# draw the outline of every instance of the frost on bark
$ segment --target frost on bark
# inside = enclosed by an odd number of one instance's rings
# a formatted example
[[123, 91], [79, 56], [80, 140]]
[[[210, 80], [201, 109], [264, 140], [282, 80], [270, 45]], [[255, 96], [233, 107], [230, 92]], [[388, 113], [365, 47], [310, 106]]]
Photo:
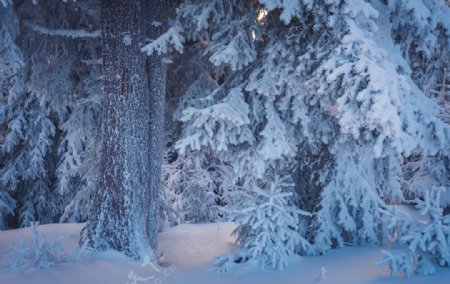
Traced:
[[[163, 155], [164, 125], [166, 81], [166, 65], [163, 56], [154, 55], [146, 57], [146, 71], [148, 80], [150, 122], [150, 149], [149, 184], [150, 194], [148, 202], [149, 213], [147, 233], [150, 237], [151, 245], [154, 249], [156, 246], [157, 222], [157, 202], [158, 192], [161, 187], [161, 170]], [[142, 2], [143, 22], [143, 32], [146, 39], [154, 40], [164, 33], [167, 27], [167, 23], [169, 7], [169, 1], [165, 0], [148, 0]]]
[[[157, 162], [149, 162], [153, 159], [159, 159], [159, 153], [155, 154], [153, 138], [150, 131], [158, 133], [155, 122], [150, 129], [150, 115], [154, 107], [153, 96], [149, 96], [146, 72], [146, 59], [140, 48], [143, 42], [143, 3], [136, 0], [104, 0], [101, 5], [104, 88], [104, 97], [103, 101], [101, 167], [88, 224], [83, 232], [82, 241], [87, 243], [89, 248], [99, 251], [110, 249], [123, 252], [127, 255], [136, 258], [140, 258], [147, 254], [151, 254], [156, 248], [155, 234], [156, 230], [156, 186], [151, 185], [159, 174], [159, 169], [155, 169]], [[155, 78], [162, 75], [158, 72], [151, 72]], [[157, 71], [160, 66], [151, 66], [152, 71]]]

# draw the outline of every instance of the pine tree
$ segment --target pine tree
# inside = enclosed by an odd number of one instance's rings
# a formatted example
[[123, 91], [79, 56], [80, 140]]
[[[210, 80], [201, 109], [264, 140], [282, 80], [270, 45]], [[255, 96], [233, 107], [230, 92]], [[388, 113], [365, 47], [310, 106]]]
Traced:
[[292, 200], [292, 193], [288, 189], [292, 187], [286, 178], [279, 180], [277, 178], [269, 184], [266, 184], [261, 187], [258, 185], [256, 180], [246, 180], [243, 185], [246, 189], [235, 193], [234, 199], [238, 202], [233, 207], [229, 208], [231, 220], [239, 224], [239, 225], [232, 234], [236, 234], [241, 246], [247, 250], [248, 257], [258, 260], [260, 266], [263, 268], [268, 265], [275, 269], [282, 270], [287, 266], [287, 257], [291, 255], [296, 251], [309, 252], [311, 245], [300, 232], [303, 232], [304, 227], [300, 220], [301, 216], [306, 216], [311, 215], [307, 212], [294, 208]]
[[223, 213], [222, 209], [229, 202], [227, 197], [234, 188], [232, 170], [229, 166], [221, 163], [213, 154], [202, 151], [197, 151], [178, 156], [177, 160], [169, 164], [164, 165], [164, 173], [163, 177], [165, 186], [169, 196], [168, 204], [179, 214], [178, 223], [184, 223], [218, 222], [222, 220]]
[[179, 153], [174, 144], [182, 134], [182, 129], [179, 125], [183, 110], [189, 107], [200, 107], [206, 105], [202, 99], [204, 95], [216, 88], [218, 83], [216, 81], [221, 75], [221, 70], [216, 70], [213, 65], [202, 59], [203, 48], [201, 43], [197, 43], [185, 47], [183, 54], [172, 54], [173, 62], [170, 66], [168, 77], [177, 79], [168, 81], [166, 124], [167, 154], [164, 166], [163, 181], [165, 189], [166, 199], [165, 203], [173, 208], [173, 212], [178, 212], [177, 220], [171, 220], [172, 224], [182, 222], [213, 222], [221, 220], [224, 216], [222, 209], [228, 204], [227, 195], [234, 187], [233, 172], [231, 167], [223, 162], [211, 151], [189, 151], [183, 154]]
[[[92, 8], [93, 3], [87, 2], [80, 6], [74, 2], [51, 1], [44, 7], [34, 4], [29, 0], [14, 6], [24, 25], [17, 43], [26, 64], [9, 84], [5, 116], [7, 132], [2, 150], [4, 165], [0, 171], [2, 185], [12, 190], [17, 201], [17, 207], [14, 213], [18, 216], [18, 225], [14, 221], [11, 226], [29, 226], [30, 222], [37, 220], [43, 223], [57, 222], [69, 202], [78, 203], [77, 193], [89, 191], [91, 184], [89, 174], [94, 172], [85, 167], [90, 161], [85, 157], [90, 157], [95, 161], [94, 144], [99, 107], [98, 103], [100, 92], [99, 67], [86, 65], [83, 61], [98, 58], [98, 44], [95, 31], [91, 33], [85, 30], [96, 26], [96, 10]], [[72, 220], [80, 221], [85, 220], [86, 213], [74, 213]]]
[[[201, 99], [205, 104], [199, 107], [186, 107], [181, 118], [185, 128], [177, 147], [182, 151], [209, 148], [218, 153], [219, 157], [233, 166], [238, 180], [253, 176], [262, 182], [274, 168], [279, 176], [287, 175], [297, 163], [299, 171], [298, 176], [315, 175], [313, 179], [296, 179], [303, 184], [296, 184], [300, 204], [305, 204], [305, 193], [316, 203], [309, 205], [314, 214], [308, 234], [315, 247], [317, 253], [349, 243], [382, 242], [386, 236], [386, 221], [380, 211], [387, 203], [404, 200], [401, 188], [403, 159], [415, 154], [434, 155], [439, 151], [445, 151], [450, 132], [448, 126], [441, 120], [436, 102], [426, 96], [406, 54], [413, 44], [404, 49], [396, 45], [396, 33], [406, 24], [402, 15], [418, 12], [420, 3], [401, 5], [379, 1], [279, 1], [263, 0], [253, 3], [243, 3], [239, 1], [201, 1], [184, 3], [178, 11], [177, 21], [167, 33], [144, 48], [150, 52], [182, 51], [182, 42], [189, 40], [202, 40], [206, 41], [205, 56], [218, 67], [229, 70], [222, 84]], [[439, 10], [439, 21], [432, 22], [434, 30], [422, 28], [419, 14], [408, 33], [426, 41], [428, 34], [447, 27], [444, 17], [448, 12], [448, 6], [429, 1], [422, 1]], [[315, 168], [313, 164], [305, 164], [302, 159], [310, 156], [327, 157], [320, 162], [323, 166], [315, 173], [303, 173]]]
[[[5, 166], [5, 143], [7, 132], [7, 113], [9, 96], [12, 86], [17, 78], [17, 74], [23, 66], [23, 61], [22, 56], [15, 43], [15, 39], [18, 34], [18, 23], [16, 15], [11, 7], [0, 7], [0, 80], [0, 174]], [[11, 193], [6, 183], [0, 180], [0, 230], [4, 229], [7, 225], [6, 218], [14, 213], [15, 205], [15, 200], [11, 197]], [[6, 1], [1, 3], [6, 6]]]

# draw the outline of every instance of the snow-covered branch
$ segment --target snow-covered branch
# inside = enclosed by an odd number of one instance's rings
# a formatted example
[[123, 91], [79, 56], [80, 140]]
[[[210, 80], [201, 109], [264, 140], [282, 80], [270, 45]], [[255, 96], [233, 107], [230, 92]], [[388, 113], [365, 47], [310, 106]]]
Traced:
[[158, 38], [144, 46], [141, 50], [148, 55], [152, 55], [155, 51], [159, 55], [168, 53], [174, 49], [182, 54], [183, 50], [183, 43], [186, 41], [182, 33], [183, 30], [181, 26], [177, 25], [174, 25], [164, 34]]
[[84, 30], [80, 29], [76, 30], [58, 29], [52, 29], [38, 25], [35, 24], [30, 22], [25, 22], [25, 25], [35, 31], [39, 33], [48, 35], [53, 36], [59, 36], [73, 38], [100, 38], [101, 36], [101, 30], [89, 31]]
[[103, 63], [103, 62], [102, 58], [97, 58], [99, 59], [92, 59], [82, 60], [80, 61], [87, 65], [102, 65]]
[[10, 0], [0, 0], [0, 2], [3, 6], [4, 7], [6, 8], [9, 4], [12, 4], [12, 1]]

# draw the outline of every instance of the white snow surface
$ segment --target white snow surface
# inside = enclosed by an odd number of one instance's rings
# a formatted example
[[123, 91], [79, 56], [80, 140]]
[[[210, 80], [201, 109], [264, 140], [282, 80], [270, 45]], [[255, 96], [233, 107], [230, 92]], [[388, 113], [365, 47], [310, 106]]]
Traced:
[[[7, 244], [18, 243], [22, 236], [31, 237], [31, 228], [25, 228], [0, 232], [0, 284], [17, 284], [22, 283], [45, 284], [51, 283], [66, 284], [79, 283], [90, 284], [106, 283], [110, 284], [143, 283], [184, 283], [209, 283], [256, 283], [260, 284], [271, 283], [369, 283], [373, 284], [406, 283], [449, 283], [450, 269], [438, 268], [436, 274], [429, 276], [418, 276], [408, 279], [398, 276], [391, 277], [387, 267], [378, 267], [375, 263], [382, 258], [381, 248], [373, 246], [349, 247], [331, 251], [324, 256], [308, 257], [293, 256], [289, 258], [289, 265], [284, 272], [272, 270], [262, 270], [252, 264], [244, 264], [231, 271], [220, 274], [212, 264], [214, 257], [233, 252], [238, 248], [230, 234], [236, 225], [232, 223], [212, 223], [210, 224], [185, 224], [170, 228], [159, 234], [159, 247], [164, 256], [161, 266], [147, 265], [141, 261], [133, 261], [117, 253], [108, 252], [97, 255], [91, 259], [81, 263], [65, 263], [44, 269], [36, 269], [30, 272], [19, 274], [10, 271], [5, 265], [5, 255], [8, 251]], [[69, 234], [69, 247], [78, 245], [79, 233], [84, 224], [53, 224], [39, 226], [39, 231], [45, 234], [48, 240], [62, 234]]]

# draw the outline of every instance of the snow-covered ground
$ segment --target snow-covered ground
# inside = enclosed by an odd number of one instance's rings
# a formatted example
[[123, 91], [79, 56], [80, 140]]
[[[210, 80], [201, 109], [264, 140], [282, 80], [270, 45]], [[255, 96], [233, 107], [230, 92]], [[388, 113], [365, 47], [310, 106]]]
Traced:
[[[105, 253], [83, 263], [64, 263], [45, 269], [37, 269], [31, 272], [20, 274], [15, 274], [4, 267], [0, 267], [0, 284], [28, 283], [39, 284], [55, 283], [60, 284], [100, 284], [105, 283], [109, 284], [144, 283], [150, 284], [189, 283], [243, 283], [247, 284], [282, 283], [337, 283], [341, 284], [362, 283], [380, 284], [399, 283], [450, 283], [450, 269], [439, 268], [436, 274], [431, 276], [418, 276], [408, 279], [401, 277], [390, 277], [388, 269], [384, 267], [378, 267], [375, 263], [382, 258], [381, 248], [372, 246], [358, 247], [350, 247], [332, 251], [323, 256], [315, 257], [291, 257], [290, 264], [284, 272], [269, 270], [262, 270], [250, 265], [241, 265], [237, 268], [227, 273], [217, 273], [217, 268], [212, 265], [214, 257], [235, 251], [237, 248], [230, 234], [234, 227], [232, 223], [213, 224], [180, 225], [169, 229], [159, 235], [159, 246], [164, 256], [161, 263], [164, 267], [158, 267], [141, 261], [136, 262], [111, 253]], [[78, 236], [83, 224], [52, 224], [39, 227], [39, 231], [45, 234], [48, 240], [62, 234], [69, 234], [69, 245], [75, 246], [78, 241]], [[9, 249], [6, 244], [17, 243], [22, 236], [30, 237], [30, 227], [8, 231], [0, 231], [0, 263], [5, 264], [5, 255]]]

